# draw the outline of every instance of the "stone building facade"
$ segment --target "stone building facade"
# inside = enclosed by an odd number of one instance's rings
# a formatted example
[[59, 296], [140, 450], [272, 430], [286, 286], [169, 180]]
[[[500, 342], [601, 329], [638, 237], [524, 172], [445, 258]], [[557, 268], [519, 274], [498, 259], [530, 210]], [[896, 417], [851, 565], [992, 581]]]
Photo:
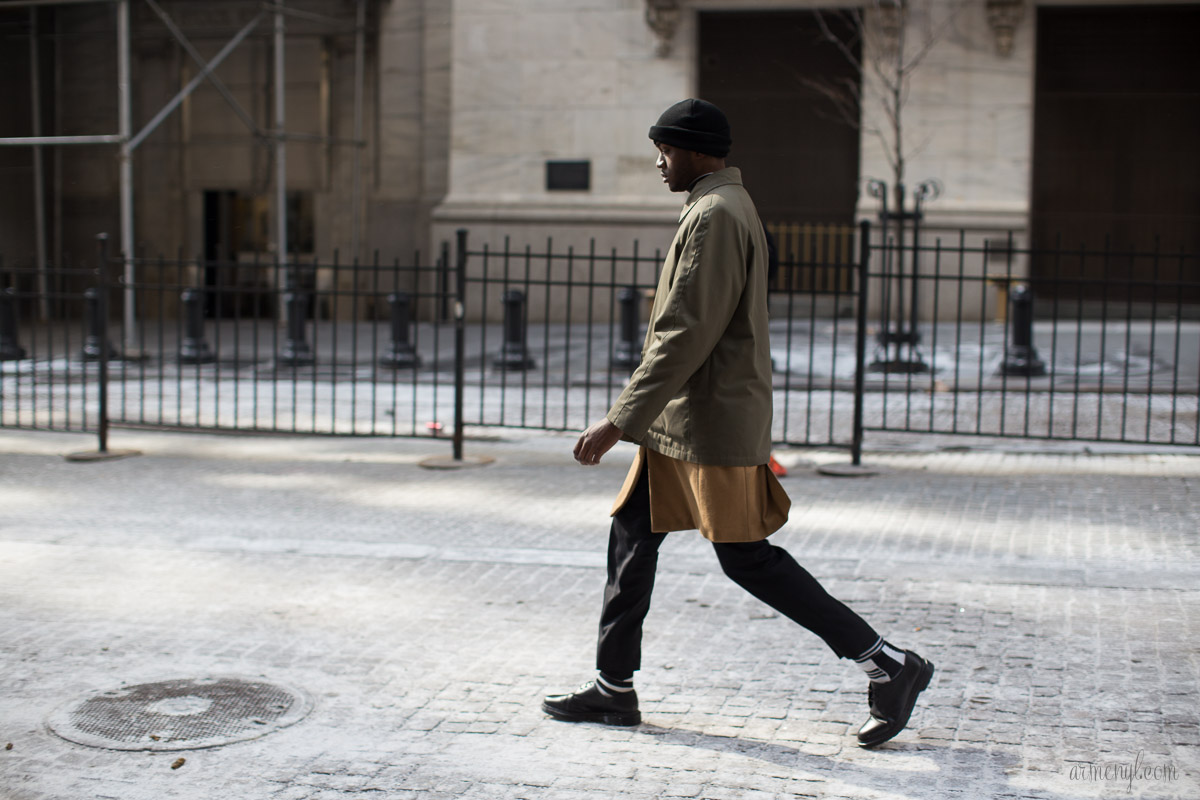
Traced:
[[[901, 6], [872, 0], [861, 9], [862, 28], [826, 2], [792, 0], [366, 0], [361, 71], [356, 65], [356, 0], [287, 0], [286, 106], [289, 248], [303, 259], [410, 258], [418, 250], [426, 261], [461, 227], [479, 242], [609, 248], [663, 247], [673, 230], [680, 199], [662, 187], [646, 131], [664, 107], [686, 96], [706, 96], [729, 110], [736, 142], [731, 156], [770, 223], [850, 225], [880, 212], [868, 179], [884, 181], [893, 210], [897, 180], [884, 85], [879, 84], [899, 46], [902, 64], [922, 54], [901, 85], [903, 181], [910, 189], [933, 180], [941, 194], [923, 205], [930, 235], [966, 228], [978, 241], [1013, 233], [1022, 243], [1066, 229], [1069, 238], [1120, 231], [1141, 247], [1154, 227], [1174, 247], [1200, 252], [1200, 173], [1194, 144], [1200, 137], [1200, 64], [1189, 38], [1200, 18], [1197, 4], [1032, 3], [1027, 0], [907, 0]], [[138, 255], [185, 254], [236, 260], [275, 256], [274, 59], [270, 11], [215, 71], [225, 88], [203, 81], [133, 154], [134, 240]], [[114, 1], [56, 5], [0, 4], [0, 26], [11, 44], [0, 53], [1, 138], [112, 133], [118, 124]], [[201, 69], [153, 7], [165, 12], [204, 59], [211, 59], [261, 11], [257, 2], [130, 1], [133, 131], [137, 131]], [[95, 231], [119, 231], [115, 145], [42, 147], [44, 234], [50, 257], [87, 257]], [[0, 146], [0, 164], [9, 190], [0, 197], [0, 254], [11, 263], [34, 258], [32, 147]], [[829, 94], [848, 86], [856, 96], [848, 121]], [[42, 114], [35, 126], [29, 112], [36, 92]], [[355, 141], [355, 109], [363, 121]]]

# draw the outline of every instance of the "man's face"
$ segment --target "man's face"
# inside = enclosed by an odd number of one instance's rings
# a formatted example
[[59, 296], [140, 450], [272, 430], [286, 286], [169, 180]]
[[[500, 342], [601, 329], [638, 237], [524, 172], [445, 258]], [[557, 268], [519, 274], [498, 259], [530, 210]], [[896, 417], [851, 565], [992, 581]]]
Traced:
[[687, 190], [699, 173], [696, 162], [699, 154], [691, 151], [684, 150], [659, 142], [655, 142], [659, 154], [656, 163], [665, 183], [672, 192], [681, 192]]

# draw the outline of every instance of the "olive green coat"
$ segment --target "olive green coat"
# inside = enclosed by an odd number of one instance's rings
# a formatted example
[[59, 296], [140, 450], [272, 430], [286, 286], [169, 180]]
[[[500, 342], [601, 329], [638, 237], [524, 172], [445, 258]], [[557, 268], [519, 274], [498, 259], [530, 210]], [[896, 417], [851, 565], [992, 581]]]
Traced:
[[772, 390], [767, 307], [767, 247], [762, 224], [736, 168], [727, 168], [703, 177], [692, 189], [681, 212], [679, 226], [662, 268], [644, 343], [641, 363], [606, 417], [632, 441], [670, 457], [695, 463], [725, 466], [754, 466], [767, 463], [771, 453]]

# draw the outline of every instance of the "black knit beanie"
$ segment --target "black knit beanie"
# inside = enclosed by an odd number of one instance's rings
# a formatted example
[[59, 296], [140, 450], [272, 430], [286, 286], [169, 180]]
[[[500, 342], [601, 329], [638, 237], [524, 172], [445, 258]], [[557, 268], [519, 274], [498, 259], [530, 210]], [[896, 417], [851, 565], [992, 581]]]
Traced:
[[728, 154], [732, 143], [730, 126], [724, 113], [714, 105], [701, 99], [687, 99], [673, 105], [664, 112], [649, 132], [650, 139], [675, 147], [723, 158]]

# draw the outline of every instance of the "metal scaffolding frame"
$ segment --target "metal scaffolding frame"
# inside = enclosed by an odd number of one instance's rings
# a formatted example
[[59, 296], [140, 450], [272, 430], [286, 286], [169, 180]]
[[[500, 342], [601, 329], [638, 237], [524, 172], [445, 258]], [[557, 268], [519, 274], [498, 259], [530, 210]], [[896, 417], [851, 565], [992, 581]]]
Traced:
[[[356, 258], [359, 250], [363, 121], [364, 43], [367, 0], [355, 0], [356, 12], [352, 29], [355, 35], [353, 138], [349, 141], [332, 137], [289, 134], [286, 129], [285, 70], [286, 16], [317, 22], [346, 31], [352, 30], [341, 19], [285, 7], [285, 0], [260, 3], [258, 13], [210, 60], [206, 61], [156, 0], [143, 0], [201, 70], [137, 132], [132, 131], [130, 46], [130, 0], [5, 0], [0, 9], [30, 8], [30, 52], [33, 135], [28, 137], [0, 137], [0, 145], [33, 147], [36, 251], [43, 298], [48, 277], [45, 242], [44, 179], [42, 165], [42, 147], [87, 144], [114, 144], [119, 146], [120, 184], [120, 246], [125, 285], [124, 326], [127, 336], [133, 338], [136, 318], [135, 295], [133, 152], [169, 117], [202, 82], [209, 81], [256, 138], [273, 140], [276, 171], [274, 213], [277, 255], [281, 268], [287, 269], [286, 143], [290, 139], [310, 139], [353, 147], [352, 226], [352, 251]], [[114, 134], [42, 136], [41, 123], [37, 7], [88, 4], [111, 3], [117, 6], [118, 104], [118, 132]], [[270, 131], [261, 130], [213, 71], [257, 28], [269, 12], [273, 18], [275, 124]], [[133, 341], [128, 341], [127, 352], [133, 352]], [[48, 316], [48, 309], [43, 305], [42, 316]]]

